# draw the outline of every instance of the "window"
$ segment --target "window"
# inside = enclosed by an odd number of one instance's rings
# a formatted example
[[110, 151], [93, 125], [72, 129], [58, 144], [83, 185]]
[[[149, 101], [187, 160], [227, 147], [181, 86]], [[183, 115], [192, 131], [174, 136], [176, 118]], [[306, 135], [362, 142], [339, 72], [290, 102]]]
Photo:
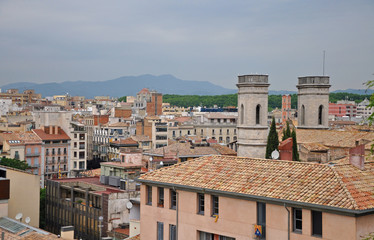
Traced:
[[147, 194], [147, 203], [145, 204], [149, 205], [152, 205], [152, 186], [146, 186]]
[[266, 223], [266, 205], [265, 203], [257, 202], [257, 224], [262, 226], [262, 238], [265, 239], [266, 233], [265, 229]]
[[205, 232], [199, 232], [199, 240], [235, 240], [235, 238], [233, 238], [229, 237], [216, 234], [209, 233]]
[[244, 124], [244, 107], [242, 103], [240, 110], [240, 124]]
[[211, 214], [212, 216], [220, 214], [219, 213], [219, 200], [218, 196], [212, 195], [211, 194], [212, 204], [212, 214]]
[[318, 124], [321, 125], [322, 125], [323, 119], [323, 106], [321, 105], [319, 106], [318, 115]]
[[301, 125], [305, 125], [305, 107], [306, 106], [302, 105], [301, 110]]
[[312, 235], [318, 236], [322, 236], [322, 212], [318, 211], [312, 211]]
[[256, 124], [260, 124], [260, 116], [261, 106], [258, 104], [256, 107]]
[[20, 152], [16, 151], [15, 152], [14, 158], [18, 160], [20, 159], [19, 153]]
[[164, 226], [163, 222], [157, 222], [157, 240], [163, 240], [164, 238]]
[[205, 202], [204, 198], [204, 194], [200, 193], [198, 193], [198, 214], [204, 215]]
[[296, 208], [291, 209], [293, 210], [293, 231], [296, 232], [301, 233], [302, 231], [302, 209]]
[[177, 201], [176, 191], [175, 191], [171, 189], [170, 190], [170, 208], [172, 209], [176, 209]]
[[164, 207], [164, 188], [160, 187], [158, 187], [158, 207]]
[[176, 225], [174, 225], [170, 224], [169, 227], [169, 240], [176, 240]]

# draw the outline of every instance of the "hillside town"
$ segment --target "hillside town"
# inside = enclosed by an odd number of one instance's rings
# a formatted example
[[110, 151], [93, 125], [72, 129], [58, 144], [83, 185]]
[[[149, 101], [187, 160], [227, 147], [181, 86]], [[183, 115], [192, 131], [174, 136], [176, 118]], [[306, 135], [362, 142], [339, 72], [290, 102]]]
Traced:
[[42, 96], [33, 90], [6, 89], [0, 92], [0, 227], [1, 239], [132, 239], [208, 240], [281, 239], [371, 239], [374, 233], [374, 159], [372, 153], [374, 133], [370, 118], [373, 113], [369, 99], [359, 102], [343, 99], [335, 103], [329, 101], [331, 83], [329, 76], [307, 76], [295, 78], [297, 92], [297, 109], [291, 109], [291, 95], [282, 95], [281, 109], [268, 109], [268, 89], [271, 83], [268, 75], [252, 74], [237, 76], [238, 105], [229, 107], [200, 106], [180, 107], [164, 102], [162, 93], [146, 88], [140, 89], [136, 95], [120, 99], [107, 96], [97, 96], [92, 99], [71, 95]]

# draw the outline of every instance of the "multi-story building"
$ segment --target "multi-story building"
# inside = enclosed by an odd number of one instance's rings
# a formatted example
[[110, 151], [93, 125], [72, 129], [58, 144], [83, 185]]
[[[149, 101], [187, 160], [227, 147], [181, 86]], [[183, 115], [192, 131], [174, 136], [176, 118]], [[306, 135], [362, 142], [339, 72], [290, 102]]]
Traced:
[[[18, 219], [16, 220], [27, 224], [26, 219], [28, 216], [30, 219], [29, 225], [35, 227], [39, 227], [40, 207], [39, 209], [40, 201], [40, 177], [39, 175], [16, 169], [4, 166], [2, 166], [0, 160], [0, 179], [2, 178], [9, 179], [9, 187], [10, 197], [8, 201], [8, 214], [7, 214], [9, 218], [15, 219], [18, 214], [22, 212], [22, 219]], [[1, 206], [3, 202], [0, 197], [0, 213], [2, 209]], [[0, 186], [0, 195], [4, 194], [3, 190]]]
[[35, 91], [33, 90], [26, 90], [22, 93], [20, 93], [18, 89], [8, 89], [5, 93], [1, 92], [0, 95], [1, 100], [3, 98], [12, 99], [12, 103], [15, 104], [19, 105], [17, 106], [22, 106], [26, 104], [37, 103], [41, 98], [41, 94], [35, 94]]
[[329, 115], [331, 115], [335, 117], [341, 117], [345, 116], [352, 117], [356, 117], [357, 113], [357, 107], [354, 102], [352, 103], [347, 103], [349, 104], [343, 103], [329, 103]]
[[287, 94], [288, 95], [282, 95], [282, 124], [285, 125], [287, 120], [289, 120], [291, 117], [291, 95]]
[[146, 117], [142, 119], [136, 123], [136, 135], [141, 135], [148, 136], [149, 138], [152, 142], [152, 149], [158, 148], [160, 147], [167, 146], [168, 144], [168, 126], [167, 122], [156, 116], [152, 116], [154, 117]]
[[112, 124], [107, 124], [103, 126], [98, 126], [94, 128], [93, 137], [93, 149], [94, 159], [100, 159], [100, 161], [107, 161], [111, 160], [109, 157], [109, 153], [110, 143], [121, 139], [125, 139], [129, 137], [129, 123], [119, 122]]
[[102, 175], [101, 177], [79, 178], [47, 180], [46, 185], [46, 230], [58, 234], [62, 226], [74, 226], [74, 232], [75, 238], [98, 240], [109, 235], [116, 228], [128, 225], [131, 218], [135, 215], [139, 215], [139, 208], [133, 206], [130, 201], [134, 200], [139, 201], [139, 191], [137, 190], [134, 182], [130, 183], [124, 181], [127, 190], [120, 189], [121, 185], [120, 177], [111, 175], [109, 176]]
[[44, 126], [40, 129], [36, 129], [32, 130], [39, 138], [42, 142], [41, 159], [41, 170], [42, 182], [44, 185], [44, 179], [49, 178], [63, 176], [65, 177], [69, 175], [70, 171], [71, 154], [70, 147], [70, 138], [61, 127], [57, 126]]
[[70, 129], [71, 137], [71, 151], [72, 151], [70, 164], [70, 169], [73, 171], [83, 171], [88, 168], [87, 167], [87, 132], [84, 125], [78, 122], [72, 122], [71, 125], [71, 131]]
[[174, 119], [169, 121], [168, 136], [171, 139], [175, 139], [180, 137], [189, 136], [197, 136], [201, 138], [209, 138], [217, 140], [218, 143], [223, 144], [228, 144], [232, 142], [237, 140], [237, 130], [236, 126], [237, 122], [237, 113], [225, 113], [205, 113], [192, 117], [194, 118], [187, 117], [183, 117]]
[[137, 118], [143, 118], [147, 116], [155, 116], [162, 115], [162, 94], [155, 91], [150, 91], [146, 88], [143, 88], [137, 95], [132, 108], [132, 115]]
[[368, 107], [370, 103], [370, 102], [366, 97], [363, 101], [357, 104], [357, 116], [361, 116], [364, 119], [366, 119], [374, 113], [374, 108], [370, 107]]
[[142, 183], [141, 190], [141, 239], [171, 239], [188, 240], [223, 239], [227, 240], [244, 239], [335, 239], [358, 240], [374, 231], [374, 187], [374, 179], [366, 177], [374, 174], [374, 160], [366, 161], [363, 171], [348, 162], [333, 165], [302, 163], [298, 162], [223, 156], [206, 156], [169, 167], [160, 169], [141, 176], [138, 181]]

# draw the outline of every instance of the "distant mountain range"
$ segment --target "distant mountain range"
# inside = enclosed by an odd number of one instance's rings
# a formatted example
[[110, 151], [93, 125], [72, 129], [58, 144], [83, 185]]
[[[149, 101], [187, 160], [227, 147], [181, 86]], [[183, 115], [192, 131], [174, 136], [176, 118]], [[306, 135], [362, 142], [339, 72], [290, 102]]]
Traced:
[[[58, 83], [42, 83], [20, 82], [8, 84], [1, 87], [3, 91], [14, 88], [22, 91], [28, 89], [34, 89], [36, 93], [40, 93], [43, 97], [57, 95], [63, 95], [67, 93], [72, 96], [84, 96], [87, 98], [92, 98], [95, 96], [109, 96], [114, 97], [129, 96], [133, 96], [143, 88], [147, 88], [165, 94], [194, 95], [213, 95], [232, 94], [237, 92], [237, 89], [230, 89], [219, 86], [206, 81], [194, 81], [182, 80], [170, 75], [163, 75], [157, 76], [146, 74], [148, 75], [132, 76], [126, 76], [111, 80], [103, 81], [69, 81]], [[346, 90], [338, 90], [333, 92], [344, 92], [362, 94], [370, 94], [374, 93], [373, 90], [353, 89], [348, 89]], [[274, 91], [270, 90], [269, 95], [288, 94], [298, 93], [295, 91]]]

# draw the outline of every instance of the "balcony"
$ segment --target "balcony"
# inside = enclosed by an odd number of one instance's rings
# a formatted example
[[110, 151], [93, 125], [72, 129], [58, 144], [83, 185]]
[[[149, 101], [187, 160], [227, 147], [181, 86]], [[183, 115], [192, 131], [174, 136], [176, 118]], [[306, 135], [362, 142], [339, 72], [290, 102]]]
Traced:
[[36, 157], [40, 156], [40, 153], [38, 152], [36, 153], [26, 153], [25, 156], [28, 157]]

